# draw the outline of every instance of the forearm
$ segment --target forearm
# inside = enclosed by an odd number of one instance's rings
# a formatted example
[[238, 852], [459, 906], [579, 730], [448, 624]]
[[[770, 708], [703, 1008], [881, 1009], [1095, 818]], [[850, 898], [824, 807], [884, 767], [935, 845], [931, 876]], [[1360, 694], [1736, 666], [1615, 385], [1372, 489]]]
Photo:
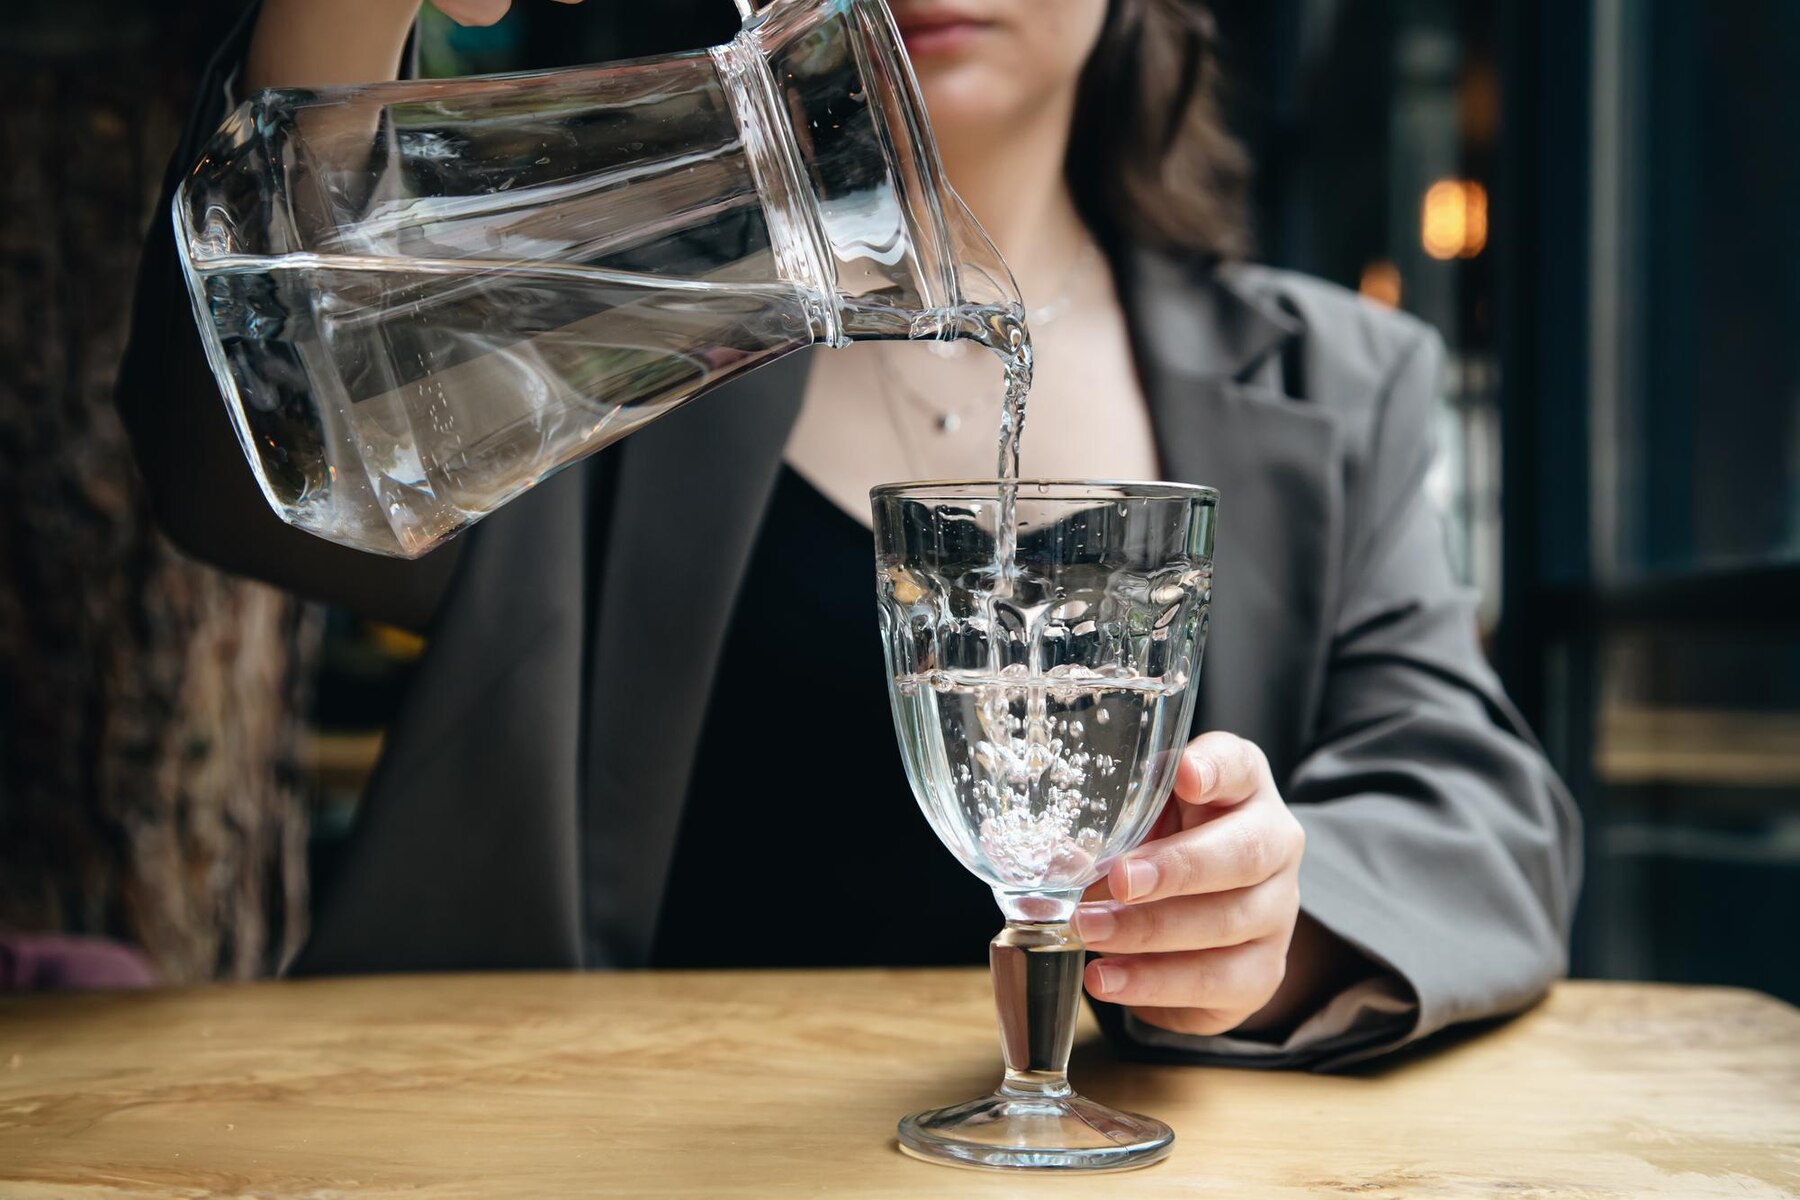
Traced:
[[253, 33], [245, 64], [244, 83], [246, 92], [268, 87], [308, 87], [395, 79], [398, 75], [405, 43], [418, 11], [418, 0], [264, 0]]

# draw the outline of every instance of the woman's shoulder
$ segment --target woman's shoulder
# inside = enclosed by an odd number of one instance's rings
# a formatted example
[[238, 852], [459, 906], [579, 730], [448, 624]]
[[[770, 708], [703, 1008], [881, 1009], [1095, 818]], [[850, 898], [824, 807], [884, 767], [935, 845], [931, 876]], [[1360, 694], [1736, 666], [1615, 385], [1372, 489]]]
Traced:
[[1204, 262], [1141, 249], [1120, 261], [1141, 351], [1161, 369], [1194, 376], [1218, 376], [1259, 387], [1265, 396], [1316, 406], [1352, 428], [1371, 429], [1379, 413], [1393, 402], [1423, 407], [1436, 395], [1443, 344], [1434, 329], [1417, 318], [1377, 304], [1342, 287], [1296, 272], [1245, 262]]
[[1283, 353], [1298, 349], [1311, 375], [1339, 381], [1363, 381], [1379, 387], [1421, 359], [1433, 365], [1441, 352], [1441, 339], [1434, 328], [1419, 318], [1373, 301], [1339, 285], [1303, 273], [1258, 264], [1241, 262], [1215, 265], [1209, 270], [1215, 284], [1285, 326], [1290, 344]]

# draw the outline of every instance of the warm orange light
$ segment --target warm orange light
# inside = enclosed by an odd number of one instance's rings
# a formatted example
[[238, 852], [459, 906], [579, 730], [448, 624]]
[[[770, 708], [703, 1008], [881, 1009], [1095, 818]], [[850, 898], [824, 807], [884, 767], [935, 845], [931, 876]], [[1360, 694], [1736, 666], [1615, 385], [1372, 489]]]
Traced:
[[1373, 302], [1389, 308], [1399, 308], [1402, 296], [1402, 277], [1396, 264], [1386, 259], [1372, 260], [1364, 266], [1359, 280], [1358, 291], [1361, 296]]
[[1434, 183], [1425, 194], [1422, 207], [1421, 238], [1423, 248], [1431, 257], [1441, 260], [1475, 257], [1484, 249], [1487, 237], [1487, 196], [1484, 186], [1474, 181], [1446, 179]]
[[366, 628], [374, 644], [389, 658], [397, 661], [410, 662], [420, 657], [426, 645], [425, 639], [414, 633], [392, 626], [372, 621], [367, 623]]

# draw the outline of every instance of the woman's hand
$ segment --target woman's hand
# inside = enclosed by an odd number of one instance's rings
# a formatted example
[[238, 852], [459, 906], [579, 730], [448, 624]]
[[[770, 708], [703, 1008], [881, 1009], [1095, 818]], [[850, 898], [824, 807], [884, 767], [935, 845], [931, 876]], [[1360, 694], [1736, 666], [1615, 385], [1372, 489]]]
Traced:
[[[457, 23], [467, 26], [487, 26], [497, 23], [511, 7], [511, 0], [433, 0], [433, 5]], [[562, 3], [580, 3], [582, 0], [557, 0]]]
[[1077, 930], [1090, 949], [1106, 954], [1086, 967], [1085, 986], [1097, 998], [1126, 1006], [1142, 1021], [1182, 1034], [1218, 1034], [1238, 1027], [1270, 1005], [1282, 987], [1299, 911], [1298, 873], [1305, 837], [1274, 784], [1266, 758], [1256, 744], [1216, 731], [1193, 740], [1184, 751], [1169, 804], [1147, 842], [1113, 864], [1106, 878], [1090, 888], [1076, 915]]
[[[395, 79], [399, 73], [402, 51], [419, 9], [419, 0], [266, 0], [258, 14], [247, 55], [242, 83], [248, 91], [268, 87], [311, 87]], [[511, 0], [437, 0], [435, 7], [461, 25], [482, 26], [497, 23], [511, 7]]]

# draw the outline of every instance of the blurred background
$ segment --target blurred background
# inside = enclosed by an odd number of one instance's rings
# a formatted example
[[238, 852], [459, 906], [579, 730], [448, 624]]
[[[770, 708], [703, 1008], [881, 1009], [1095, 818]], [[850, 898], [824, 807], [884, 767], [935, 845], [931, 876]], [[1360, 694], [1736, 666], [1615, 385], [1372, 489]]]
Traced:
[[[1745, 985], [1800, 999], [1800, 364], [1800, 4], [1769, 0], [1217, 0], [1233, 122], [1256, 159], [1259, 258], [1330, 279], [1434, 323], [1453, 351], [1441, 415], [1443, 460], [1431, 484], [1447, 512], [1457, 567], [1481, 594], [1484, 643], [1586, 814], [1588, 870], [1572, 964], [1575, 975]], [[312, 607], [180, 558], [150, 529], [109, 394], [125, 332], [138, 249], [199, 65], [242, 6], [238, 0], [32, 0], [0, 11], [0, 492], [0, 930], [93, 933], [137, 949], [144, 969], [171, 982], [273, 972], [304, 936], [309, 892], [328, 876], [419, 643], [411, 636]], [[726, 0], [592, 1], [582, 9], [528, 3], [492, 29], [463, 29], [426, 10], [419, 49], [429, 75], [594, 61], [724, 41], [737, 23]]]

